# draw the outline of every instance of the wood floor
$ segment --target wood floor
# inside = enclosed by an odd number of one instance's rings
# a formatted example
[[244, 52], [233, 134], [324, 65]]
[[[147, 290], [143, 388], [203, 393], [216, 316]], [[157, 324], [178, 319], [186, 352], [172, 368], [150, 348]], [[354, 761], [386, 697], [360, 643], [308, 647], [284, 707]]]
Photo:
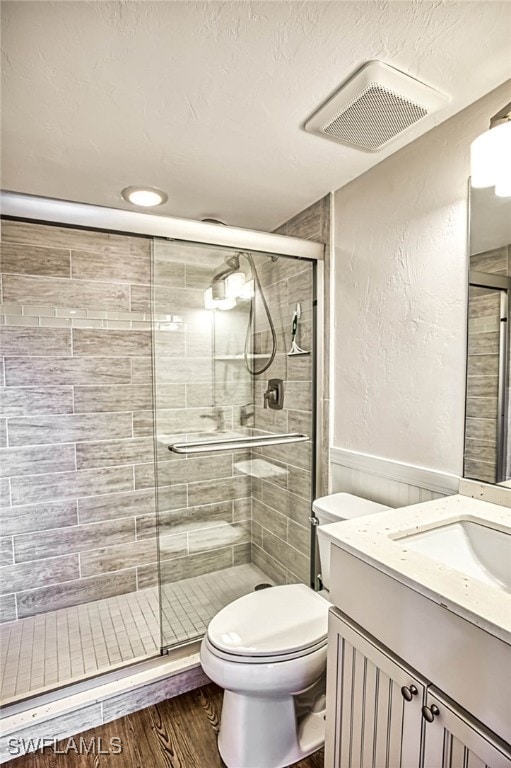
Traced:
[[[32, 753], [5, 763], [3, 768], [223, 768], [224, 764], [218, 754], [216, 740], [219, 724], [222, 699], [222, 690], [212, 684], [186, 694], [155, 705], [74, 737], [69, 751], [69, 740], [60, 741], [56, 748], [46, 748], [44, 752]], [[293, 768], [323, 768], [323, 750], [296, 764]], [[73, 750], [81, 747], [83, 753], [88, 746], [90, 754], [77, 754]], [[118, 749], [119, 741], [122, 749], [118, 754], [112, 753]], [[108, 754], [97, 754], [102, 751]]]

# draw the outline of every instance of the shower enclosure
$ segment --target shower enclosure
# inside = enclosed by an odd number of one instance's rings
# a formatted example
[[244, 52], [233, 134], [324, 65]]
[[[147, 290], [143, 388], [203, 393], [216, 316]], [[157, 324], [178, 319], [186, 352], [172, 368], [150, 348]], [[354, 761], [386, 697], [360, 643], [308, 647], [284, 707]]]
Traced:
[[[310, 508], [313, 485], [314, 410], [313, 403], [314, 331], [314, 262], [281, 255], [155, 240], [153, 270], [156, 489], [162, 622], [162, 648], [201, 636], [212, 616], [223, 606], [259, 585], [310, 580]], [[303, 353], [291, 353], [292, 320], [298, 306], [300, 318], [295, 320]], [[271, 382], [280, 382], [281, 402], [275, 403]]]
[[310, 520], [317, 470], [316, 425], [322, 422], [316, 399], [321, 311], [322, 246], [293, 238], [5, 193], [2, 239], [2, 344], [5, 366], [2, 408], [6, 426], [2, 450], [1, 617], [2, 704], [9, 703], [156, 656], [171, 648], [199, 640], [212, 616], [227, 603], [259, 586], [290, 582], [314, 583], [314, 528]]

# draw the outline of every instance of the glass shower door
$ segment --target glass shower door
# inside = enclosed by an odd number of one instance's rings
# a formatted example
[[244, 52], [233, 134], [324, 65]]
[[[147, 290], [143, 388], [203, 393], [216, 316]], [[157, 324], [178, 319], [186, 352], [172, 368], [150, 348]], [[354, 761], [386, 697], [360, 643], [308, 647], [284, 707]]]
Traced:
[[[310, 521], [314, 436], [313, 380], [313, 334], [314, 263], [306, 260], [156, 239], [153, 251], [153, 355], [155, 394], [156, 477], [162, 648], [201, 638], [211, 617], [229, 602], [261, 585], [309, 580]], [[279, 380], [279, 407], [273, 407], [275, 380]], [[293, 316], [295, 320], [294, 354], [291, 353]]]

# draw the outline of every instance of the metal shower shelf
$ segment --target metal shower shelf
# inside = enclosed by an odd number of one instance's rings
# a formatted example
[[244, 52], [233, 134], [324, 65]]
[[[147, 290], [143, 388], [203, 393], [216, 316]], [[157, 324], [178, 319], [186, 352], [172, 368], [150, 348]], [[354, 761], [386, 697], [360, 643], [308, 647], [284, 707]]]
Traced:
[[181, 454], [193, 454], [209, 452], [228, 451], [253, 447], [260, 447], [270, 445], [277, 445], [307, 441], [310, 439], [308, 435], [301, 433], [285, 433], [260, 436], [247, 436], [224, 438], [213, 440], [207, 440], [192, 442], [168, 444], [169, 451]]

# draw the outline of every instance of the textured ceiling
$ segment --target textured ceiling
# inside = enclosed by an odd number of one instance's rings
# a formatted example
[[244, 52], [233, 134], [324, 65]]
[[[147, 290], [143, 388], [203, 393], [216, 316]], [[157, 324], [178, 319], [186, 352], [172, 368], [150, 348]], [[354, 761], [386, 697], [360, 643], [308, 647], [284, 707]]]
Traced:
[[[509, 76], [511, 3], [505, 2], [306, 2], [44, 2], [3, 2], [3, 172], [2, 185], [5, 189], [126, 208], [118, 193], [129, 184], [145, 184], [166, 189], [170, 199], [157, 212], [192, 218], [216, 216], [231, 224], [269, 230], [331, 190], [339, 188], [403, 145], [499, 85]], [[303, 132], [303, 122], [358, 68], [369, 59], [380, 59], [450, 95], [449, 105], [380, 154], [364, 154]]]

